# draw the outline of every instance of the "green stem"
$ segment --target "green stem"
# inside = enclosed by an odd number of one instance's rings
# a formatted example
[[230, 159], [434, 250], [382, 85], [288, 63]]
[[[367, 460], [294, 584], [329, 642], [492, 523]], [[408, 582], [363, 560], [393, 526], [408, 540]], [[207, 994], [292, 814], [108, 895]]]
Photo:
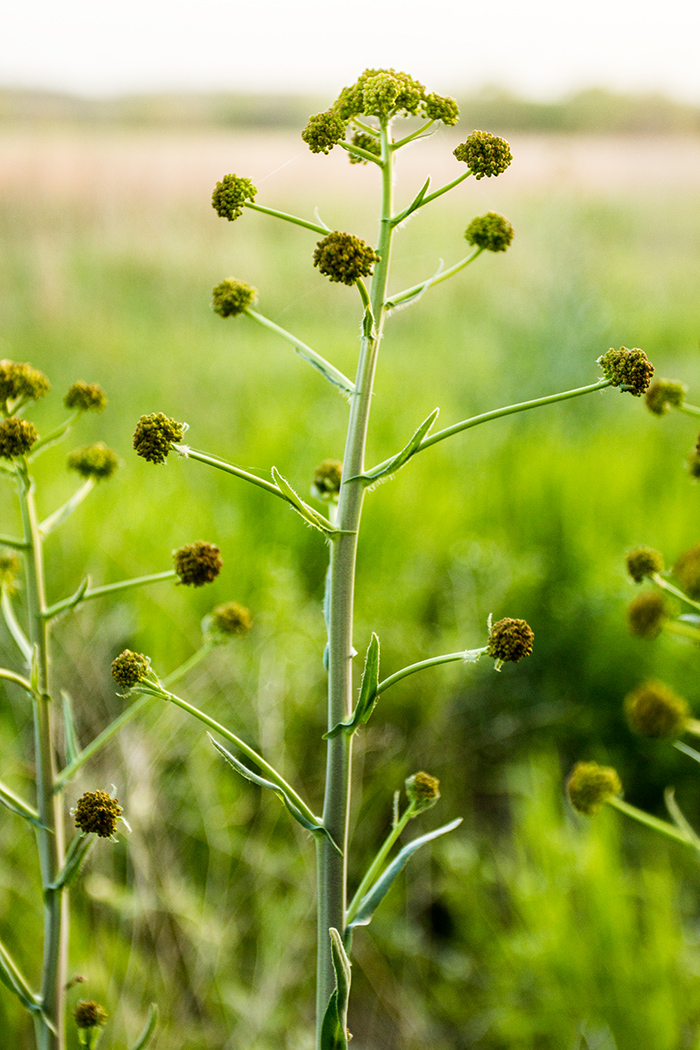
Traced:
[[441, 273], [390, 298], [385, 304], [387, 309], [391, 310], [404, 301], [414, 299], [430, 288], [455, 275], [477, 258], [485, 249], [478, 247], [472, 253], [456, 264]]
[[267, 318], [253, 310], [247, 308], [243, 313], [259, 324], [278, 335], [293, 346], [298, 354], [319, 370], [322, 374], [328, 378], [337, 386], [348, 393], [354, 392], [354, 383], [319, 354], [292, 334]]
[[696, 848], [694, 843], [681, 831], [674, 826], [660, 819], [655, 817], [636, 807], [627, 803], [621, 799], [613, 797], [607, 800], [611, 806], [642, 824], [655, 830], [674, 840]]
[[29, 641], [35, 656], [31, 681], [37, 680], [33, 699], [38, 822], [36, 830], [44, 895], [44, 944], [41, 993], [42, 1018], [37, 1021], [38, 1050], [65, 1050], [65, 993], [68, 941], [68, 895], [59, 888], [52, 888], [63, 866], [65, 854], [62, 802], [53, 794], [56, 775], [53, 722], [54, 708], [50, 695], [48, 676], [49, 663], [42, 539], [34, 504], [33, 483], [28, 472], [26, 459], [17, 462], [18, 493], [23, 527], [23, 537], [27, 547], [25, 554], [27, 607], [29, 620]]
[[339, 144], [346, 152], [364, 160], [364, 161], [371, 162], [381, 167], [381, 160], [377, 155], [351, 143], [345, 142], [340, 142]]
[[12, 538], [13, 537], [0, 536], [0, 546], [20, 550], [26, 549], [26, 545], [23, 540]]
[[[451, 190], [464, 181], [471, 175], [471, 170], [468, 170], [439, 189], [430, 194], [426, 195], [420, 203], [414, 210], [417, 210]], [[393, 224], [397, 224], [403, 220], [403, 216], [398, 216], [391, 220]]]
[[247, 481], [288, 502], [287, 498], [276, 485], [218, 458], [182, 445], [172, 444], [175, 451], [184, 457], [210, 465], [225, 472]]
[[[382, 176], [382, 204], [377, 250], [379, 257], [371, 283], [370, 302], [373, 324], [369, 327], [365, 316], [354, 392], [351, 398], [343, 471], [346, 480], [341, 485], [338, 509], [338, 528], [343, 532], [332, 539], [328, 594], [329, 672], [327, 727], [330, 732], [337, 723], [349, 721], [352, 710], [352, 639], [354, 588], [358, 534], [365, 488], [358, 476], [364, 473], [364, 461], [376, 363], [385, 315], [384, 305], [390, 261], [392, 232], [392, 156], [387, 125], [383, 121], [380, 129]], [[317, 1047], [320, 1046], [321, 1023], [330, 997], [336, 985], [330, 950], [329, 930], [335, 927], [343, 937], [345, 929], [351, 737], [342, 733], [328, 739], [323, 824], [342, 852], [340, 856], [325, 838], [317, 838], [318, 865]]]
[[697, 610], [700, 610], [700, 602], [694, 600], [684, 593], [683, 591], [671, 584], [657, 573], [653, 572], [650, 577], [653, 582], [660, 588], [672, 594]]
[[9, 631], [27, 663], [30, 664], [32, 657], [32, 648], [14, 613], [10, 597], [7, 588], [3, 588], [0, 603], [3, 615]]
[[163, 572], [116, 582], [91, 589], [87, 589], [76, 602], [75, 595], [62, 600], [44, 609], [42, 616], [47, 620], [83, 602], [101, 597], [107, 594], [113, 594], [148, 584], [174, 578], [176, 577], [175, 570], [168, 570]]
[[32, 696], [32, 685], [26, 678], [8, 669], [0, 668], [0, 679], [5, 679], [14, 683], [20, 686]]
[[663, 623], [663, 629], [676, 635], [690, 639], [700, 644], [700, 630], [690, 625], [683, 622], [676, 621], [669, 619], [665, 619]]
[[245, 201], [244, 206], [252, 210], [283, 220], [324, 235], [324, 236], [331, 232], [330, 228], [292, 215], [278, 210], [256, 204], [250, 201]]
[[40, 438], [32, 447], [32, 448], [27, 460], [31, 461], [36, 457], [38, 453], [62, 439], [81, 413], [77, 410], [64, 422], [46, 435]]
[[41, 522], [39, 527], [41, 532], [44, 537], [65, 521], [68, 517], [87, 497], [95, 486], [96, 482], [94, 477], [91, 477], [62, 505], [48, 517]]
[[405, 145], [425, 135], [435, 122], [434, 120], [430, 120], [421, 127], [407, 136], [391, 144], [392, 153], [396, 151]]
[[415, 808], [415, 803], [411, 801], [404, 812], [400, 819], [392, 829], [379, 850], [362, 880], [347, 910], [346, 923], [350, 924], [355, 917], [362, 899], [380, 875], [388, 854], [412, 816]]
[[470, 660], [474, 662], [477, 657], [487, 651], [487, 646], [476, 650], [466, 651], [443, 655], [427, 659], [408, 666], [396, 672], [380, 683], [377, 688], [377, 694], [381, 693], [400, 680], [421, 670], [434, 666], [450, 662]]
[[683, 404], [676, 406], [677, 410], [685, 413], [689, 415], [700, 416], [700, 408], [690, 404], [684, 402]]

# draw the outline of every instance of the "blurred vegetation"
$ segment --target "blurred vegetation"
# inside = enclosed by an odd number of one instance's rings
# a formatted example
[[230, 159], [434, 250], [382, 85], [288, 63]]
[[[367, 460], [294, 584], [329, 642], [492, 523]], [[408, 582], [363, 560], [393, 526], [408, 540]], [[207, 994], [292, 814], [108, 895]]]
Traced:
[[[697, 498], [682, 463], [697, 438], [692, 419], [656, 419], [639, 400], [608, 390], [587, 398], [487, 424], [420, 455], [392, 482], [368, 496], [359, 563], [356, 646], [361, 652], [376, 629], [386, 674], [416, 659], [484, 644], [487, 615], [526, 617], [536, 632], [534, 656], [516, 667], [444, 667], [405, 680], [386, 694], [358, 744], [353, 880], [386, 832], [393, 793], [418, 768], [440, 777], [444, 797], [422, 829], [462, 814], [464, 827], [411, 865], [370, 928], [357, 933], [351, 1028], [360, 1047], [391, 1050], [681, 1050], [696, 1047], [700, 1018], [699, 885], [694, 857], [609, 813], [590, 824], [574, 818], [563, 803], [561, 781], [575, 760], [592, 758], [618, 767], [630, 801], [661, 812], [663, 787], [671, 781], [688, 816], [700, 814], [698, 779], [689, 761], [667, 745], [633, 740], [622, 717], [621, 698], [643, 677], [655, 674], [696, 700], [698, 652], [678, 638], [643, 643], [626, 632], [624, 605], [637, 592], [624, 575], [624, 552], [642, 542], [664, 551], [670, 561], [698, 540]], [[85, 740], [121, 711], [108, 664], [125, 647], [148, 653], [164, 675], [199, 645], [199, 621], [215, 603], [233, 598], [251, 607], [256, 628], [194, 673], [180, 691], [255, 743], [312, 801], [320, 798], [324, 699], [322, 593], [327, 551], [322, 539], [259, 490], [173, 456], [163, 468], [139, 461], [130, 449], [134, 422], [144, 412], [163, 411], [190, 424], [189, 442], [263, 474], [274, 463], [303, 494], [320, 459], [341, 456], [346, 413], [342, 399], [284, 345], [242, 319], [224, 322], [207, 310], [211, 286], [230, 272], [260, 288], [260, 310], [351, 371], [359, 317], [354, 290], [330, 286], [310, 267], [315, 235], [248, 212], [232, 228], [211, 212], [207, 184], [198, 197], [107, 193], [88, 169], [73, 196], [27, 181], [0, 202], [0, 355], [30, 361], [49, 375], [55, 390], [33, 413], [40, 431], [62, 417], [60, 395], [76, 378], [102, 384], [111, 400], [104, 416], [86, 419], [67, 445], [49, 450], [38, 469], [41, 511], [53, 510], [76, 486], [63, 464], [74, 446], [102, 438], [118, 452], [123, 465], [50, 541], [49, 600], [72, 593], [86, 572], [99, 583], [170, 567], [170, 550], [199, 538], [221, 545], [225, 568], [213, 586], [194, 593], [165, 583], [117, 603], [93, 602], [60, 622], [54, 673], [71, 691]], [[87, 978], [72, 994], [104, 1002], [111, 1018], [101, 1045], [110, 1050], [132, 1042], [152, 999], [162, 1007], [160, 1050], [308, 1050], [313, 974], [314, 879], [312, 846], [275, 800], [233, 777], [192, 720], [155, 704], [75, 780], [68, 797], [115, 784], [133, 832], [96, 849], [73, 896], [76, 917], [70, 968]], [[409, 286], [460, 254], [460, 233], [470, 215], [496, 207], [514, 223], [517, 239], [505, 257], [488, 257], [390, 319], [379, 367], [370, 445], [376, 462], [397, 449], [438, 403], [443, 424], [498, 406], [596, 380], [596, 358], [611, 345], [643, 346], [663, 376], [683, 378], [697, 404], [700, 385], [695, 273], [700, 231], [697, 194], [603, 193], [466, 186], [411, 222], [396, 248], [394, 288]], [[34, 974], [40, 922], [30, 834], [11, 814], [0, 818], [0, 928], [28, 972]], [[371, 237], [372, 193], [339, 200], [320, 157], [317, 183], [295, 178], [265, 185], [257, 200], [307, 215], [318, 204], [326, 221]], [[32, 734], [24, 696], [0, 688], [3, 778], [13, 787], [26, 785]], [[16, 1050], [31, 1046], [24, 1017], [0, 988], [0, 1027]], [[13, 526], [9, 488], [2, 486], [3, 532]], [[0, 661], [15, 660], [3, 631]], [[181, 163], [197, 144], [184, 136]]]

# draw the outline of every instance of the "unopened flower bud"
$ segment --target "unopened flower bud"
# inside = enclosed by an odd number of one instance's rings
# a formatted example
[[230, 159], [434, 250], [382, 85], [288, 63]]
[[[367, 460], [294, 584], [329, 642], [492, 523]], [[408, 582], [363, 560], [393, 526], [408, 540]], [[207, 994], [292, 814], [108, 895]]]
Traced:
[[74, 1018], [78, 1028], [85, 1029], [105, 1025], [107, 1020], [107, 1014], [103, 1007], [94, 1001], [79, 1001], [74, 1012]]
[[183, 546], [174, 552], [175, 570], [182, 584], [198, 587], [212, 581], [219, 575], [223, 563], [219, 556], [220, 550], [217, 546], [201, 541], [192, 544]]
[[0, 458], [9, 459], [27, 454], [39, 436], [33, 423], [22, 418], [11, 416], [0, 422]]
[[227, 173], [221, 181], [217, 182], [212, 195], [212, 206], [219, 216], [232, 221], [241, 215], [246, 201], [251, 201], [256, 197], [257, 189], [250, 179]]
[[121, 686], [129, 688], [146, 679], [150, 670], [149, 660], [143, 655], [126, 649], [112, 663], [111, 668], [112, 678]]
[[79, 449], [70, 454], [68, 458], [68, 467], [86, 478], [94, 477], [97, 481], [111, 477], [118, 467], [118, 458], [114, 452], [102, 443], [98, 443]]
[[215, 606], [211, 615], [211, 626], [218, 633], [227, 636], [243, 635], [252, 628], [252, 619], [249, 609], [234, 601]]
[[[362, 149], [367, 152], [377, 156], [381, 156], [381, 145], [375, 136], [364, 132], [356, 132], [351, 141], [352, 145]], [[351, 165], [360, 163], [365, 164], [369, 162], [362, 157], [355, 155], [351, 152], [348, 154]]]
[[413, 817], [437, 804], [435, 803], [440, 799], [439, 780], [423, 771], [414, 774], [405, 780], [405, 789], [409, 802], [413, 804]]
[[374, 263], [378, 261], [379, 257], [373, 248], [356, 236], [338, 231], [335, 231], [317, 243], [313, 258], [314, 265], [331, 281], [352, 285], [361, 277], [371, 275]]
[[505, 171], [512, 161], [512, 154], [508, 142], [502, 138], [493, 135], [487, 132], [475, 130], [468, 138], [465, 143], [459, 145], [453, 152], [456, 159], [467, 164], [477, 180], [486, 177], [496, 176]]
[[494, 252], [506, 251], [512, 241], [514, 234], [513, 228], [509, 221], [499, 214], [494, 212], [490, 212], [484, 215], [473, 219], [466, 230], [464, 235], [467, 243]]
[[606, 801], [621, 794], [622, 788], [617, 772], [611, 767], [601, 766], [594, 762], [581, 762], [575, 766], [567, 782], [567, 792], [572, 805], [578, 811], [587, 816], [591, 816], [598, 812]]
[[164, 463], [171, 449], [172, 443], [181, 441], [186, 426], [160, 413], [140, 416], [133, 438], [133, 446], [139, 456], [151, 462], [158, 464]]
[[532, 653], [533, 647], [534, 633], [527, 623], [523, 619], [504, 618], [494, 624], [490, 628], [486, 653], [495, 659], [499, 665], [505, 662], [516, 662]]
[[18, 363], [6, 359], [0, 361], [0, 401], [15, 400], [19, 398], [38, 400], [48, 392], [50, 385], [46, 376], [28, 363]]
[[256, 289], [244, 282], [231, 278], [224, 280], [214, 287], [212, 294], [212, 307], [215, 313], [224, 318], [231, 316], [236, 316], [242, 313], [251, 306], [255, 299], [257, 293]]
[[687, 388], [679, 381], [661, 379], [653, 381], [646, 391], [645, 400], [647, 408], [654, 414], [661, 416], [668, 412], [670, 407], [678, 407], [683, 404]]
[[319, 464], [315, 470], [311, 493], [318, 498], [328, 501], [336, 501], [340, 490], [342, 475], [342, 462], [334, 459], [326, 459]]
[[690, 710], [687, 701], [673, 692], [670, 688], [658, 681], [647, 681], [629, 693], [624, 702], [625, 711], [631, 728], [643, 736], [654, 738], [676, 738], [683, 733], [690, 716]]
[[447, 126], [453, 126], [457, 124], [459, 119], [459, 108], [457, 102], [453, 98], [432, 93], [426, 96], [424, 104], [424, 111], [427, 118], [433, 120], [438, 120]]
[[661, 632], [664, 620], [668, 617], [668, 610], [665, 598], [657, 591], [643, 592], [629, 604], [627, 612], [629, 629], [632, 634], [642, 638], [651, 640], [657, 637]]
[[688, 596], [695, 599], [700, 598], [700, 544], [680, 554], [673, 567], [673, 573], [684, 591]]
[[82, 411], [94, 411], [99, 412], [103, 411], [107, 403], [107, 399], [99, 384], [88, 384], [79, 380], [70, 387], [64, 398], [64, 404], [66, 408]]
[[123, 812], [117, 798], [112, 798], [107, 792], [101, 791], [85, 792], [77, 802], [74, 815], [75, 826], [86, 834], [94, 833], [99, 837], [108, 838], [113, 835], [117, 827], [117, 823]]
[[654, 372], [654, 368], [643, 351], [639, 348], [629, 349], [622, 347], [618, 350], [612, 348], [599, 358], [597, 362], [600, 366], [604, 376], [613, 386], [617, 386], [637, 397], [642, 395], [648, 387]]
[[312, 153], [319, 153], [328, 154], [334, 145], [344, 140], [346, 133], [346, 123], [335, 109], [332, 108], [328, 111], [311, 116], [301, 135]]
[[636, 583], [641, 583], [645, 577], [650, 576], [655, 573], [661, 573], [664, 569], [664, 560], [662, 554], [653, 548], [642, 546], [628, 552], [626, 556], [626, 565], [629, 574]]

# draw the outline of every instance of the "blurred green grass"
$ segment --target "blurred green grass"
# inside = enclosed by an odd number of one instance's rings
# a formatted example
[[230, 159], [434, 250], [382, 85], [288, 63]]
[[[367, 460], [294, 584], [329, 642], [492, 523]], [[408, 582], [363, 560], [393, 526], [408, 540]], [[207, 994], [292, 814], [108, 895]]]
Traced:
[[[692, 768], [672, 748], [633, 741], [621, 715], [621, 697], [645, 675], [660, 675], [693, 698], [698, 671], [692, 649], [673, 639], [647, 644], [627, 636], [623, 608], [634, 592], [623, 571], [624, 551], [643, 542], [674, 556], [698, 540], [697, 495], [683, 468], [697, 431], [688, 417], [654, 418], [635, 399], [610, 391], [485, 425], [431, 449], [368, 497], [359, 560], [356, 647], [378, 631], [386, 673], [414, 659], [483, 644], [488, 614], [523, 616], [536, 630], [535, 656], [516, 668], [443, 668], [408, 680], [387, 694], [356, 750], [365, 783], [356, 805], [354, 879], [386, 827], [392, 793], [410, 772], [426, 767], [443, 781], [440, 819], [465, 815], [466, 831], [435, 868], [419, 866], [402, 890], [358, 942], [358, 994], [351, 1026], [366, 1047], [582, 1048], [607, 1026], [618, 1050], [644, 1043], [651, 1050], [690, 1046], [697, 1023], [696, 891], [678, 886], [688, 861], [643, 834], [568, 827], [557, 803], [560, 778], [578, 757], [617, 764], [630, 800], [657, 810], [670, 779], [691, 816], [700, 804]], [[130, 434], [140, 413], [161, 411], [190, 423], [189, 443], [264, 474], [273, 462], [303, 495], [321, 458], [342, 456], [346, 411], [341, 397], [289, 350], [244, 319], [223, 322], [207, 308], [212, 285], [230, 273], [260, 288], [260, 309], [352, 374], [359, 320], [355, 291], [326, 284], [310, 266], [315, 235], [248, 212], [233, 226], [218, 220], [207, 204], [211, 185], [183, 194], [178, 180], [199, 140], [183, 138], [157, 182], [94, 161], [111, 140], [86, 138], [82, 169], [79, 136], [71, 138], [73, 182], [41, 168], [12, 184], [0, 207], [0, 355], [33, 362], [51, 377], [55, 394], [35, 409], [38, 429], [62, 418], [59, 396], [76, 378], [100, 382], [111, 401], [104, 416], [84, 420], [72, 443], [47, 452], [39, 467], [41, 508], [47, 513], [75, 487], [63, 466], [70, 448], [100, 438], [116, 449], [123, 465], [48, 545], [50, 598], [72, 592], [87, 571], [99, 583], [170, 567], [170, 550], [199, 538], [220, 544], [226, 568], [211, 588], [191, 593], [165, 583], [114, 605], [92, 603], [58, 626], [55, 671], [73, 695], [84, 742], [121, 709], [108, 674], [109, 660], [126, 646], [148, 653], [164, 674], [197, 647], [201, 617], [218, 601], [235, 598], [253, 609], [255, 633], [196, 673], [184, 691], [253, 740], [316, 800], [320, 797], [324, 678], [321, 602], [327, 550], [322, 540], [262, 493], [190, 461], [154, 467], [133, 456]], [[166, 1017], [160, 1047], [305, 1050], [311, 986], [313, 879], [310, 849], [276, 804], [228, 777], [195, 725], [155, 707], [72, 785], [70, 794], [115, 783], [134, 831], [124, 844], [95, 858], [76, 901], [73, 963], [113, 1016], [104, 1047], [123, 1045], [153, 997]], [[697, 193], [653, 187], [643, 178], [627, 192], [557, 185], [469, 184], [410, 222], [395, 249], [395, 289], [413, 284], [463, 253], [462, 231], [474, 213], [503, 210], [517, 231], [505, 256], [489, 256], [390, 319], [379, 365], [369, 461], [394, 452], [436, 404], [443, 425], [493, 407], [595, 381], [597, 357], [611, 345], [643, 346], [662, 376], [683, 378], [696, 402], [700, 385], [695, 279], [700, 223]], [[258, 201], [307, 215], [317, 207], [329, 224], [373, 238], [371, 173], [358, 171], [359, 201], [342, 196], [346, 182], [294, 173], [263, 181]], [[0, 911], [5, 929], [19, 909], [38, 936], [25, 832], [3, 817]], [[28, 776], [29, 729], [23, 700], [8, 690], [2, 714], [3, 760], [13, 785]], [[604, 931], [616, 929], [616, 952], [640, 965], [639, 938], [653, 938], [639, 979], [627, 964], [593, 977], [590, 959], [607, 966]], [[637, 1018], [641, 983], [659, 989], [658, 1023]], [[551, 755], [521, 800], [517, 771], [544, 751]], [[25, 1046], [14, 1005], [0, 995], [0, 1022]], [[29, 970], [36, 966], [30, 937], [9, 939]], [[3, 485], [3, 531], [13, 528], [9, 487]]]

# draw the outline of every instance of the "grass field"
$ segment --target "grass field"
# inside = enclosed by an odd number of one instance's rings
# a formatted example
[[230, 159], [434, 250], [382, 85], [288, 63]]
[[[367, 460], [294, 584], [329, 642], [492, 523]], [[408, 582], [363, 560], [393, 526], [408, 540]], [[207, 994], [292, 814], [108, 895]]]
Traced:
[[[654, 418], [637, 399], [609, 391], [484, 425], [426, 452], [368, 498], [359, 564], [356, 648], [378, 631], [386, 673], [416, 659], [484, 644], [487, 615], [525, 617], [536, 631], [535, 654], [517, 667], [439, 668], [393, 689], [358, 744], [357, 771], [365, 777], [354, 833], [369, 857], [390, 819], [391, 795], [416, 768], [439, 775], [444, 793], [434, 825], [462, 814], [465, 830], [415, 863], [369, 930], [357, 937], [353, 1030], [359, 1048], [394, 1050], [678, 1050], [696, 1047], [700, 1022], [697, 873], [691, 858], [613, 817], [583, 826], [564, 806], [560, 782], [575, 760], [590, 757], [618, 766], [630, 801], [660, 812], [663, 786], [672, 781], [689, 816], [700, 811], [695, 772], [673, 748], [632, 739], [621, 711], [622, 697], [651, 673], [696, 699], [697, 653], [676, 638], [647, 643], [628, 636], [623, 609], [634, 592], [624, 573], [624, 551], [643, 542], [664, 551], [670, 561], [698, 540], [698, 492], [683, 467], [698, 435], [688, 417]], [[59, 626], [55, 671], [68, 679], [86, 739], [120, 711], [108, 664], [125, 646], [148, 654], [164, 674], [198, 646], [200, 620], [215, 603], [233, 598], [252, 608], [256, 630], [190, 677], [187, 694], [255, 742], [318, 800], [322, 779], [317, 741], [323, 727], [323, 541], [262, 493], [190, 461], [154, 467], [133, 455], [130, 437], [139, 414], [160, 411], [190, 424], [189, 443], [265, 475], [273, 463], [304, 494], [320, 459], [341, 456], [347, 411], [341, 398], [287, 347], [242, 318], [224, 322], [208, 308], [212, 285], [230, 274], [259, 288], [259, 310], [353, 374], [359, 318], [354, 291], [325, 283], [310, 264], [316, 235], [250, 212], [230, 226], [209, 207], [212, 184], [229, 170], [254, 178], [262, 204], [313, 216], [372, 241], [378, 190], [372, 173], [335, 155], [314, 157], [288, 135], [143, 135], [17, 132], [0, 138], [0, 356], [30, 361], [49, 375], [56, 393], [36, 408], [38, 429], [62, 417], [59, 396], [77, 378], [101, 383], [110, 398], [106, 415], [86, 420], [74, 444], [103, 439], [119, 453], [121, 469], [51, 542], [50, 599], [73, 592], [85, 573], [98, 583], [169, 568], [171, 549], [200, 538], [220, 545], [226, 568], [212, 587], [194, 593], [163, 584], [112, 605], [92, 603]], [[394, 453], [436, 404], [442, 425], [513, 402], [596, 381], [596, 358], [611, 346], [642, 346], [663, 376], [684, 379], [695, 404], [700, 396], [697, 298], [700, 144], [692, 139], [523, 138], [512, 138], [514, 166], [498, 180], [469, 181], [408, 224], [395, 253], [395, 289], [411, 285], [464, 255], [463, 231], [472, 217], [493, 209], [507, 215], [517, 232], [509, 253], [487, 257], [390, 319], [379, 368], [370, 445], [372, 462]], [[307, 1050], [312, 982], [313, 857], [277, 802], [230, 778], [196, 724], [154, 706], [86, 771], [72, 792], [116, 785], [133, 832], [95, 858], [77, 892], [72, 965], [113, 1017], [100, 1045], [110, 1050], [133, 1038], [149, 1001], [158, 1000], [164, 1020], [158, 1050]], [[30, 972], [39, 925], [29, 839], [8, 812], [0, 822], [0, 927]], [[19, 786], [26, 781], [31, 729], [22, 697], [0, 689], [3, 779]], [[456, 175], [448, 135], [411, 148], [397, 191], [407, 201], [430, 171], [437, 185]], [[62, 465], [70, 445], [46, 453], [38, 499], [48, 512], [75, 487]], [[0, 1026], [19, 1050], [30, 1045], [23, 1018], [0, 989]], [[3, 486], [1, 532], [15, 526], [8, 486]], [[0, 634], [2, 661], [10, 660], [8, 637]]]

